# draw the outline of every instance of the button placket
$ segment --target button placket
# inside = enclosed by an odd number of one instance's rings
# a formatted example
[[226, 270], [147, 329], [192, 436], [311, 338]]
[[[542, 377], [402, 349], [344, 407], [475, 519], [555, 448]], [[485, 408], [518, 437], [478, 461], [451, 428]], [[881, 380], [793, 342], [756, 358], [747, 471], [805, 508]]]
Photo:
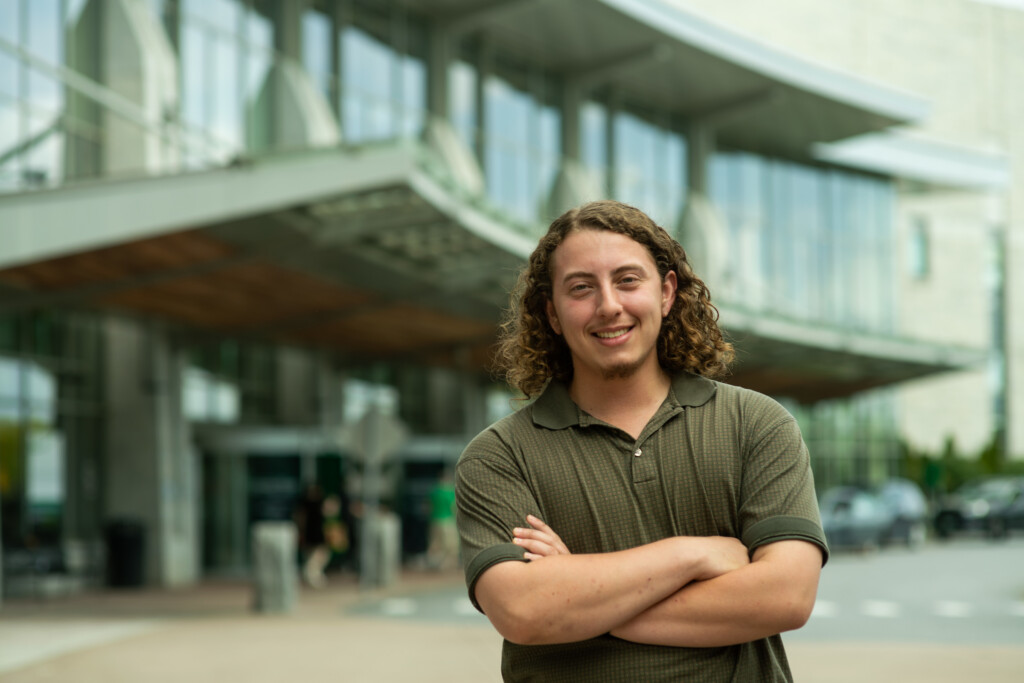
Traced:
[[648, 482], [656, 478], [657, 474], [654, 460], [651, 456], [649, 448], [646, 453], [643, 448], [636, 446], [632, 452], [632, 474], [634, 483]]

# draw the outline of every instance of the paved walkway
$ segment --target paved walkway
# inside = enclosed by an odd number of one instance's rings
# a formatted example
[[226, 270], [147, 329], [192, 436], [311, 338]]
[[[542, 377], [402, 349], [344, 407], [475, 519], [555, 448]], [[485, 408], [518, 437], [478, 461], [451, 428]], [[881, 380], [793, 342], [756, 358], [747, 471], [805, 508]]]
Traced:
[[[371, 616], [364, 608], [369, 601], [398, 600], [404, 595], [450, 590], [462, 581], [457, 575], [406, 574], [399, 585], [387, 591], [362, 592], [351, 579], [337, 578], [323, 591], [304, 590], [294, 614], [262, 615], [251, 612], [251, 589], [244, 583], [208, 583], [186, 590], [105, 592], [45, 602], [8, 601], [0, 609], [0, 683], [276, 683], [283, 680], [292, 683], [384, 683], [414, 681], [421, 683], [486, 683], [499, 680], [500, 639], [483, 619], [452, 622]], [[920, 645], [794, 642], [787, 646], [795, 676], [804, 683], [858, 683], [984, 681], [988, 683], [1020, 683], [1024, 664], [1024, 647], [961, 647]]]

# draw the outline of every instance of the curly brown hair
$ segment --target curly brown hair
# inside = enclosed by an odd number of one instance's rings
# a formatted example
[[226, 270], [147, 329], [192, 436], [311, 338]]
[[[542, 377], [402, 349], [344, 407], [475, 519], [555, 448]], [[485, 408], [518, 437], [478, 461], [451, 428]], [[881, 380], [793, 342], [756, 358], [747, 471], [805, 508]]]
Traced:
[[670, 271], [676, 272], [678, 288], [674, 304], [663, 322], [657, 344], [659, 364], [669, 373], [684, 371], [707, 377], [718, 377], [725, 374], [733, 357], [733, 346], [725, 341], [718, 325], [718, 310], [712, 305], [709, 289], [694, 273], [680, 244], [639, 209], [616, 201], [604, 200], [589, 203], [566, 212], [553, 222], [530, 257], [511, 294], [510, 305], [501, 326], [495, 366], [510, 385], [529, 397], [538, 395], [550, 378], [570, 382], [573, 372], [571, 354], [564, 338], [553, 331], [547, 318], [546, 306], [552, 295], [551, 257], [555, 250], [572, 231], [585, 229], [606, 230], [626, 235], [648, 249], [663, 280]]

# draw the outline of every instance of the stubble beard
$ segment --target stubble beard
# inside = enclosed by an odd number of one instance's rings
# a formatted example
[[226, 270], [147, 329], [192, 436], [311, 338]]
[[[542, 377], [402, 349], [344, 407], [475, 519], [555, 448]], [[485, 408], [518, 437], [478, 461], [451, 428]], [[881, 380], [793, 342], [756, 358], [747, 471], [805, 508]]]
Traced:
[[603, 369], [602, 376], [605, 381], [628, 379], [632, 377], [644, 366], [651, 354], [656, 352], [652, 349], [649, 353], [634, 361], [617, 364]]

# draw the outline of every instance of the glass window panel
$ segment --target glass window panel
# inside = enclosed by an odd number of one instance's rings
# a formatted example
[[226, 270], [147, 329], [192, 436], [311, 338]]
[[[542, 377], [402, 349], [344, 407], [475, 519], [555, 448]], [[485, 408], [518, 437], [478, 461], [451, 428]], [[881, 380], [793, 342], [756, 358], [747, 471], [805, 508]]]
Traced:
[[538, 207], [530, 201], [529, 174], [531, 170], [528, 154], [535, 143], [531, 139], [531, 100], [528, 95], [514, 88], [503, 79], [493, 76], [488, 78], [485, 88], [487, 122], [486, 127], [488, 137], [486, 159], [488, 193], [495, 203], [519, 218], [530, 220], [536, 217]]
[[30, 419], [47, 424], [54, 424], [56, 415], [57, 393], [56, 379], [50, 371], [35, 363], [29, 363], [24, 366], [30, 411]]
[[657, 222], [668, 229], [674, 229], [679, 217], [684, 196], [684, 173], [682, 167], [685, 150], [683, 142], [679, 136], [630, 113], [620, 113], [615, 119], [616, 173], [615, 191], [618, 199], [637, 206], [649, 214]]
[[206, 43], [204, 31], [193, 23], [184, 23], [181, 32], [182, 105], [182, 115], [185, 121], [196, 126], [201, 126], [205, 120], [204, 84], [206, 71], [206, 60], [205, 53]]
[[241, 104], [239, 100], [239, 50], [236, 44], [223, 40], [214, 40], [212, 47], [212, 64], [208, 65], [209, 72], [208, 87], [204, 89], [204, 96], [210, 99], [212, 104], [212, 116], [206, 122], [207, 126], [218, 140], [237, 150], [242, 146], [242, 127]]
[[[60, 9], [59, 0], [34, 0], [30, 3], [25, 3], [28, 10], [28, 31], [26, 48], [35, 56], [54, 65], [62, 63], [62, 51]], [[6, 0], [5, 4], [13, 4], [12, 0]]]
[[539, 119], [539, 146], [536, 150], [533, 166], [535, 173], [531, 173], [527, 170], [528, 177], [533, 179], [531, 200], [534, 206], [535, 215], [543, 215], [544, 205], [548, 198], [548, 194], [555, 182], [561, 160], [561, 123], [559, 111], [553, 107], [544, 107], [537, 112]]
[[184, 0], [185, 11], [201, 17], [204, 22], [211, 25], [224, 32], [233, 33], [237, 30], [239, 14], [238, 0]]
[[19, 89], [19, 61], [13, 56], [4, 51], [0, 50], [0, 103], [7, 99], [18, 97]]
[[324, 96], [329, 98], [331, 94], [331, 28], [330, 21], [326, 15], [321, 12], [313, 10], [307, 10], [302, 17], [302, 36], [303, 64], [317, 87]]
[[342, 34], [344, 97], [343, 112], [345, 116], [344, 129], [348, 140], [354, 141], [386, 138], [394, 134], [396, 127], [391, 104], [391, 63], [394, 55], [389, 48], [357, 27], [347, 27]]
[[34, 185], [54, 184], [63, 178], [64, 151], [64, 135], [60, 133], [58, 128], [57, 115], [44, 117], [29, 117], [30, 127], [36, 142], [25, 153], [23, 165], [25, 180]]
[[2, 0], [0, 3], [0, 37], [15, 43], [19, 43], [20, 11], [22, 3], [16, 0]]
[[423, 61], [409, 56], [403, 57], [401, 81], [402, 85], [401, 101], [402, 111], [402, 119], [401, 134], [407, 138], [415, 137], [421, 133], [424, 127], [426, 116], [426, 68]]
[[244, 91], [247, 105], [251, 110], [253, 106], [273, 61], [273, 28], [271, 23], [266, 17], [252, 10], [248, 15], [246, 23], [247, 39], [247, 51], [245, 55], [245, 72], [246, 84]]

